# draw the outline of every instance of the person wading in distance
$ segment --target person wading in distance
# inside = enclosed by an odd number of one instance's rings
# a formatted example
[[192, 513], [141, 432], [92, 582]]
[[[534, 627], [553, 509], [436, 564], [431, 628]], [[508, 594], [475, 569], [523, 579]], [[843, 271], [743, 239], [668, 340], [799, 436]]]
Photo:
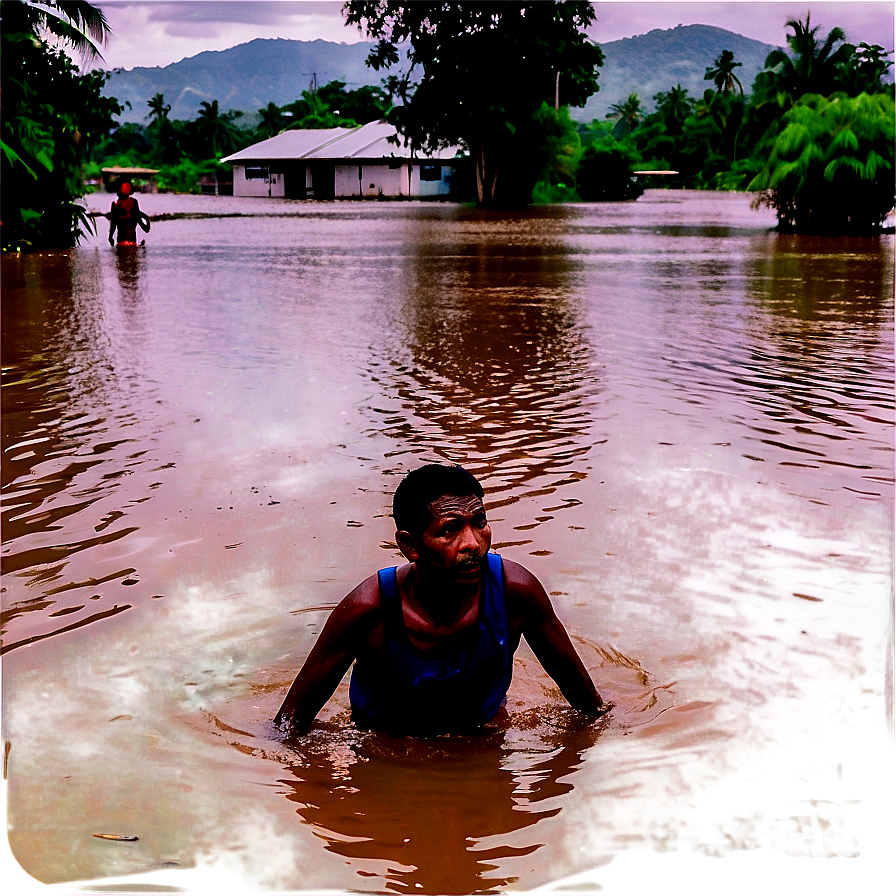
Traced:
[[109, 215], [110, 224], [108, 239], [110, 245], [115, 245], [114, 235], [117, 229], [118, 246], [137, 246], [136, 229], [138, 225], [147, 233], [150, 229], [150, 221], [147, 215], [140, 210], [137, 200], [133, 197], [131, 184], [126, 182], [121, 184], [118, 189], [118, 199], [112, 203]]
[[356, 725], [398, 735], [428, 736], [449, 733], [471, 733], [504, 714], [505, 697], [511, 680], [513, 656], [523, 636], [571, 706], [592, 718], [607, 714], [613, 705], [603, 702], [536, 576], [520, 565], [490, 551], [491, 533], [483, 503], [484, 491], [474, 476], [460, 466], [429, 464], [410, 472], [396, 488], [393, 505], [397, 545], [408, 562], [370, 576], [347, 595], [333, 611], [273, 721], [284, 730], [307, 729], [354, 662], [350, 685], [351, 716]]

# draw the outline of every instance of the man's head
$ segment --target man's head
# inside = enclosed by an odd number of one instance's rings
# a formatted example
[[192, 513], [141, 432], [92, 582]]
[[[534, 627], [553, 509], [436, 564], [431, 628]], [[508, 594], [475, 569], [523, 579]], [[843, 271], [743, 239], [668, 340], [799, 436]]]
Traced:
[[478, 587], [482, 565], [491, 544], [491, 533], [483, 504], [483, 489], [475, 477], [461, 467], [431, 464], [413, 471], [400, 483], [393, 500], [393, 516], [395, 520], [397, 544], [407, 559], [415, 563], [419, 574], [431, 583], [438, 582], [441, 587], [464, 590]]
[[118, 195], [122, 197], [126, 197], [132, 194], [132, 187], [130, 183], [124, 182], [119, 185], [118, 190]]
[[393, 500], [393, 517], [397, 530], [409, 532], [417, 538], [432, 520], [430, 505], [442, 496], [474, 496], [482, 500], [485, 492], [476, 478], [461, 466], [432, 463], [408, 472], [397, 488]]

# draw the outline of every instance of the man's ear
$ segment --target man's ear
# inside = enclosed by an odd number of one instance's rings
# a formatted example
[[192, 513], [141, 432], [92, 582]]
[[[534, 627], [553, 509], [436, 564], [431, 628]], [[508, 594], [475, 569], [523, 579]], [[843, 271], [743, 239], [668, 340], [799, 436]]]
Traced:
[[404, 530], [397, 530], [395, 534], [397, 544], [402, 553], [408, 561], [415, 562], [419, 557], [419, 552], [416, 540], [412, 534]]

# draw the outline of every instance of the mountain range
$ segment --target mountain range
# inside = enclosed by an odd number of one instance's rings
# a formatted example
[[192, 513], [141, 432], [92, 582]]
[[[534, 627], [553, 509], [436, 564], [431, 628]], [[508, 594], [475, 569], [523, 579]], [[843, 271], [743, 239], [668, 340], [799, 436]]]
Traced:
[[[145, 122], [150, 98], [160, 92], [171, 106], [172, 119], [193, 120], [197, 115], [201, 101], [218, 100], [221, 110], [242, 110], [248, 118], [272, 101], [280, 106], [295, 100], [316, 81], [320, 85], [336, 79], [345, 81], [349, 89], [380, 84], [383, 74], [364, 65], [373, 43], [344, 44], [320, 40], [304, 41], [282, 39], [255, 39], [223, 51], [207, 51], [166, 66], [113, 70], [103, 92], [128, 105], [120, 117], [123, 122]], [[606, 58], [599, 75], [599, 90], [582, 109], [570, 109], [573, 118], [584, 121], [604, 117], [612, 104], [623, 102], [632, 91], [637, 93], [646, 109], [653, 108], [652, 96], [679, 84], [697, 98], [712, 84], [704, 80], [705, 71], [725, 48], [743, 65], [735, 71], [747, 92], [773, 46], [720, 28], [698, 24], [653, 30], [648, 33], [601, 44]]]

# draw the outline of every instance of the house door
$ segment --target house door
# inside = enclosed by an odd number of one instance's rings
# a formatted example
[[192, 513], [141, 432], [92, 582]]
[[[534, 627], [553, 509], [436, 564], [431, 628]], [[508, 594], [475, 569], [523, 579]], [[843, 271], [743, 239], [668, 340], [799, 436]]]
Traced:
[[332, 199], [335, 195], [335, 163], [320, 162], [310, 163], [312, 188], [311, 189], [314, 198], [321, 199]]

